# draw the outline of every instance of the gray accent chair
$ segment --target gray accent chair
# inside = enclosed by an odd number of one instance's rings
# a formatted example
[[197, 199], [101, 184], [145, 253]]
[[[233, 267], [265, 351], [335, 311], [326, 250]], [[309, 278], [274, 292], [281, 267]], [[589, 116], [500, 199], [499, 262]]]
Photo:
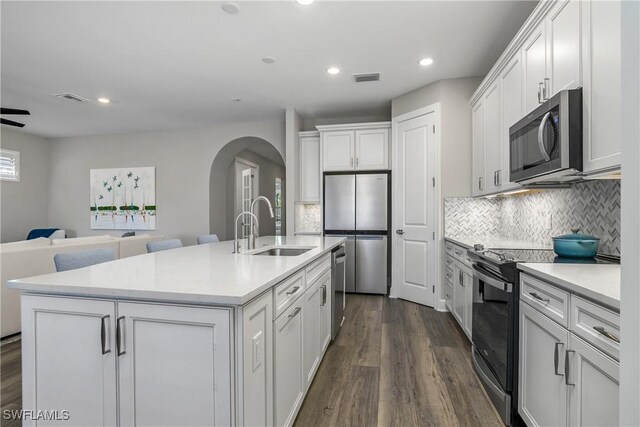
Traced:
[[180, 248], [183, 246], [181, 240], [177, 239], [170, 239], [168, 240], [164, 240], [148, 242], [146, 245], [147, 252], [152, 253], [171, 249]]
[[112, 248], [97, 248], [88, 250], [55, 254], [54, 257], [54, 261], [57, 272], [67, 271], [115, 260], [115, 254]]
[[202, 235], [197, 237], [197, 241], [198, 245], [213, 243], [219, 242], [219, 237], [215, 234], [211, 234], [209, 235]]

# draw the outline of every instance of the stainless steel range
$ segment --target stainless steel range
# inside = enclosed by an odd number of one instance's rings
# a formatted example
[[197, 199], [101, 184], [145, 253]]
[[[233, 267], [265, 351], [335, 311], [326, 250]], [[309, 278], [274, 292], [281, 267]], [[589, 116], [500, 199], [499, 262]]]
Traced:
[[473, 250], [468, 251], [469, 258], [473, 261], [472, 353], [474, 367], [486, 390], [506, 425], [524, 425], [517, 414], [518, 364], [518, 334], [519, 280], [517, 266], [517, 262], [574, 263], [619, 263], [619, 258], [601, 256], [585, 260], [557, 257], [552, 250], [527, 249], [523, 250], [495, 249], [486, 249], [481, 245], [476, 245]]

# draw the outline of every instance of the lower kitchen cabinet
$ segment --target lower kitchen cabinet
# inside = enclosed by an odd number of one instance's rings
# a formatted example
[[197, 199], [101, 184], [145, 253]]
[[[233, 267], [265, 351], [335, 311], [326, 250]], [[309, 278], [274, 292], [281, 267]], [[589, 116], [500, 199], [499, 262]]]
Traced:
[[230, 310], [142, 303], [128, 303], [105, 300], [64, 298], [24, 295], [23, 302], [24, 335], [23, 340], [25, 367], [23, 406], [27, 409], [38, 410], [64, 409], [69, 411], [69, 425], [228, 425], [232, 423]]
[[565, 383], [563, 358], [569, 339], [569, 332], [541, 313], [521, 301], [520, 305], [519, 382], [518, 409], [521, 416], [528, 426], [561, 426], [566, 424], [567, 416], [567, 392]]
[[473, 296], [473, 277], [471, 272], [465, 268], [462, 268], [462, 276], [464, 287], [464, 321], [462, 326], [465, 333], [471, 340], [472, 334], [472, 318]]
[[519, 401], [518, 406], [519, 413], [528, 426], [609, 426], [618, 425], [619, 381], [619, 364], [615, 360], [537, 310], [522, 301], [520, 307]]
[[473, 283], [473, 278], [466, 254], [466, 249], [447, 241], [445, 246], [447, 254], [445, 257], [444, 280], [444, 290], [445, 304], [469, 339], [471, 339], [472, 333]]
[[303, 359], [304, 387], [306, 391], [312, 381], [320, 360], [319, 341], [320, 343], [319, 332], [320, 313], [319, 310], [322, 298], [322, 292], [318, 282], [309, 288], [302, 297], [303, 301], [303, 315], [304, 313], [303, 326], [304, 330], [303, 337]]
[[331, 271], [329, 270], [321, 277], [320, 282], [321, 297], [319, 307], [319, 343], [320, 361], [322, 356], [326, 351], [331, 341], [332, 327], [332, 300], [330, 297], [333, 293], [331, 283]]
[[453, 287], [453, 314], [456, 319], [462, 328], [463, 327], [465, 318], [465, 292], [463, 275], [460, 265], [456, 262], [454, 264]]
[[303, 401], [304, 394], [303, 355], [303, 328], [304, 302], [305, 296], [302, 296], [274, 322], [274, 342], [275, 346], [274, 373], [275, 393], [274, 397], [275, 413], [275, 425], [280, 426], [291, 426]]

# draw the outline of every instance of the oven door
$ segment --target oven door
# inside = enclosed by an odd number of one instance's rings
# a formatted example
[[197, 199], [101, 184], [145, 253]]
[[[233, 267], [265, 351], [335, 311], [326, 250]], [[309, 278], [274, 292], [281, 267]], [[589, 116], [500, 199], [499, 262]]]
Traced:
[[504, 281], [497, 276], [478, 265], [473, 264], [474, 296], [472, 315], [472, 337], [473, 347], [484, 363], [482, 367], [485, 375], [504, 392], [509, 393], [512, 388], [512, 380], [510, 372], [510, 357], [512, 357], [512, 339], [509, 335], [513, 332], [511, 324], [513, 313], [513, 285]]

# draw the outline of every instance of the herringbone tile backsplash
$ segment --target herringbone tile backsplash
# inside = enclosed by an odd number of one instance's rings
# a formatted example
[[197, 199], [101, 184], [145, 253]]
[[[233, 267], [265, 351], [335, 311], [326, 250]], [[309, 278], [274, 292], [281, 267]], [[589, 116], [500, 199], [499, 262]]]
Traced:
[[[553, 236], [570, 233], [572, 228], [580, 228], [581, 232], [600, 237], [599, 253], [620, 255], [620, 180], [595, 180], [576, 184], [568, 189], [547, 190], [542, 192], [493, 199], [449, 198], [445, 199], [445, 235], [462, 237], [469, 236], [481, 236], [517, 239], [550, 244]], [[548, 219], [551, 215], [551, 229], [548, 228]]]

